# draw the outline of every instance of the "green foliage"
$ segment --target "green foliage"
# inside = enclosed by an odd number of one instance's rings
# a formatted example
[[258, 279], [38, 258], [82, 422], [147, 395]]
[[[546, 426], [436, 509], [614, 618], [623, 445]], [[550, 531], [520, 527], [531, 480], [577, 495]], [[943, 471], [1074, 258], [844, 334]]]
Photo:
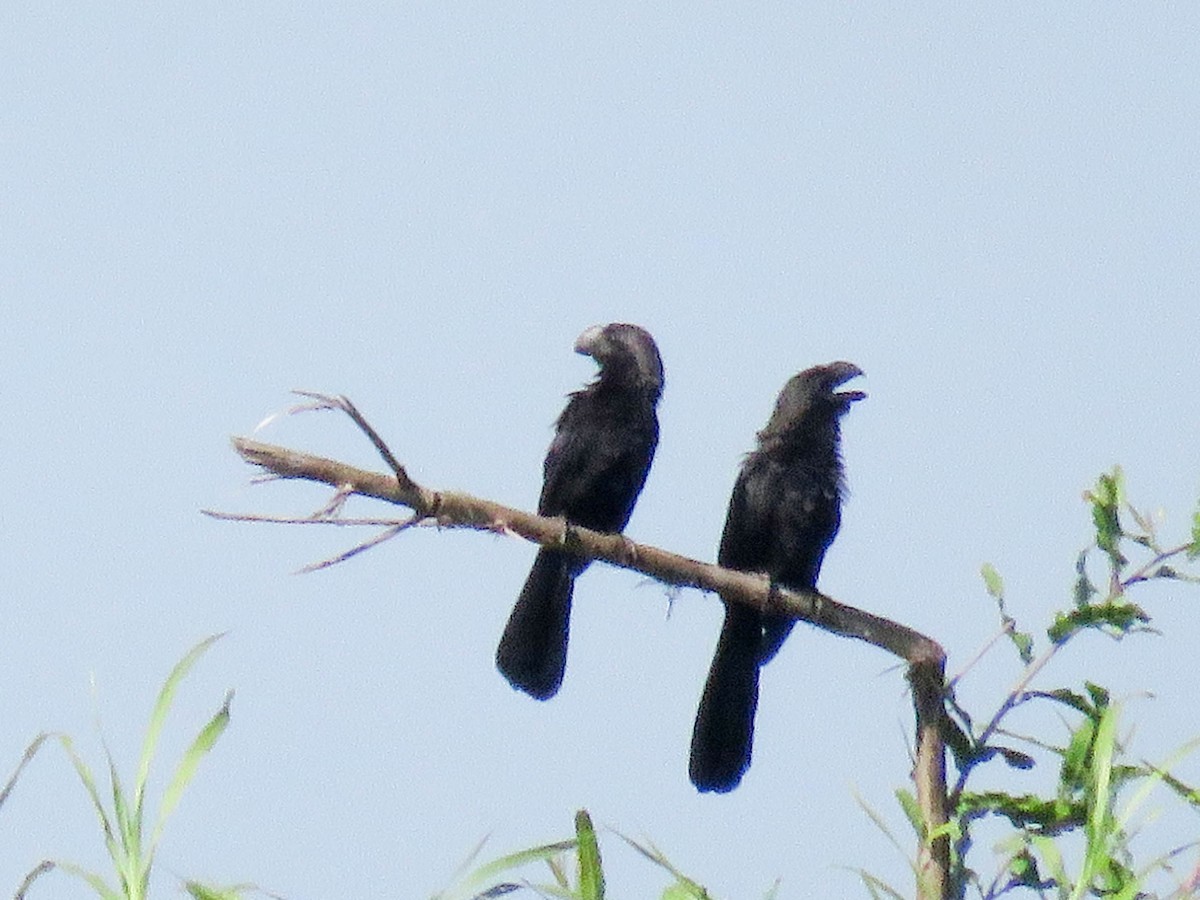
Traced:
[[996, 569], [989, 563], [985, 562], [981, 567], [981, 573], [988, 594], [997, 600], [1002, 602], [1004, 595], [1004, 587], [1002, 578]]
[[[142, 900], [146, 897], [155, 855], [167, 820], [178, 804], [183, 792], [194, 776], [200, 761], [212, 748], [228, 726], [233, 692], [229, 692], [218, 710], [200, 730], [179, 761], [165, 789], [161, 803], [148, 834], [145, 795], [151, 768], [166, 719], [180, 683], [199, 659], [221, 635], [214, 635], [198, 643], [174, 667], [161, 687], [147, 726], [137, 773], [130, 792], [124, 787], [111, 754], [105, 749], [111, 807], [106, 806], [91, 768], [77, 751], [71, 738], [64, 734], [40, 736], [27, 751], [22, 767], [47, 737], [56, 739], [67, 755], [93, 806], [116, 877], [116, 887], [111, 886], [104, 876], [65, 861], [46, 860], [29, 872], [16, 895], [19, 900], [24, 897], [36, 880], [56, 868], [85, 882], [104, 900]], [[192, 882], [187, 888], [194, 897], [221, 898], [240, 896], [241, 889], [211, 890]]]
[[[704, 887], [685, 875], [672, 864], [661, 850], [651, 843], [641, 844], [623, 835], [617, 835], [631, 847], [656, 866], [669, 873], [676, 880], [663, 891], [662, 900], [714, 900]], [[765, 900], [770, 900], [777, 894], [778, 882], [770, 888], [765, 896]]]
[[1002, 629], [1015, 646], [1023, 662], [1027, 664], [1032, 660], [1033, 639], [1031, 635], [1017, 629], [1015, 619], [1008, 614], [1005, 604], [1004, 587], [1002, 578], [997, 570], [989, 563], [985, 562], [980, 569], [987, 593], [995, 600], [1001, 620]]
[[1069, 611], [1057, 613], [1047, 633], [1051, 643], [1062, 644], [1081, 630], [1097, 629], [1119, 638], [1150, 622], [1150, 616], [1136, 604], [1115, 601], [1098, 604], [1084, 604]]
[[1114, 573], [1118, 572], [1127, 562], [1119, 547], [1123, 533], [1119, 518], [1120, 509], [1124, 502], [1124, 476], [1120, 467], [1114, 467], [1113, 472], [1100, 475], [1095, 488], [1084, 495], [1091, 504], [1093, 521], [1096, 531], [1095, 544], [1110, 560]]
[[1194, 560], [1200, 556], [1200, 503], [1193, 514], [1191, 536], [1191, 544], [1187, 552], [1188, 560]]
[[[433, 900], [488, 900], [520, 891], [531, 891], [539, 896], [567, 900], [604, 900], [604, 879], [597, 835], [587, 812], [581, 810], [576, 814], [574, 839], [548, 844], [509, 854], [479, 866], [466, 874], [461, 874], [474, 863], [482, 848], [482, 843], [472, 852], [457, 874], [455, 886], [434, 896]], [[618, 837], [645, 859], [669, 874], [673, 880], [663, 890], [660, 900], [714, 900], [705, 888], [675, 868], [662, 851], [652, 844], [642, 844], [618, 833]], [[553, 882], [534, 882], [524, 879], [514, 880], [503, 875], [526, 867], [532, 863], [543, 864], [549, 869]], [[777, 882], [764, 894], [764, 900], [775, 900], [779, 886]], [[573, 887], [565, 872], [572, 868], [578, 873]], [[567, 856], [573, 853], [576, 865], [571, 866]]]
[[[564, 859], [567, 854], [578, 849], [578, 838], [537, 846], [506, 855], [486, 863], [465, 874], [464, 870], [471, 866], [478, 857], [484, 844], [481, 840], [455, 875], [456, 883], [450, 888], [433, 896], [433, 900], [488, 900], [528, 888], [547, 896], [582, 900], [579, 894], [572, 892], [565, 873]], [[524, 879], [519, 882], [498, 880], [505, 873], [521, 869], [534, 863], [545, 864], [554, 880], [553, 884], [534, 885]]]
[[579, 869], [578, 879], [580, 900], [604, 900], [604, 880], [598, 844], [593, 824], [586, 810], [578, 810], [575, 819]]
[[[1102, 685], [1086, 681], [1080, 689], [1065, 687], [1036, 691], [1030, 686], [1064, 646], [1083, 632], [1094, 631], [1116, 639], [1151, 630], [1149, 614], [1126, 595], [1136, 584], [1162, 578], [1200, 583], [1200, 578], [1177, 568], [1180, 561], [1200, 557], [1200, 509], [1193, 518], [1189, 543], [1163, 546], [1151, 518], [1140, 514], [1126, 502], [1124, 474], [1117, 468], [1100, 476], [1094, 488], [1085, 493], [1094, 528], [1094, 543], [1077, 556], [1071, 608], [1056, 613], [1039, 655], [1033, 634], [1021, 632], [1005, 607], [1003, 580], [993, 567], [985, 563], [981, 572], [986, 592], [999, 608], [1002, 632], [1011, 639], [1024, 670], [1015, 687], [981, 729], [950, 695], [947, 704], [947, 743], [953, 751], [960, 775], [950, 794], [955, 897], [966, 897], [969, 890], [988, 900], [1021, 889], [1070, 900], [1084, 897], [1149, 898], [1144, 891], [1148, 873], [1169, 866], [1169, 855], [1140, 870], [1133, 866], [1128, 822], [1155, 786], [1164, 785], [1189, 806], [1200, 811], [1200, 793], [1171, 775], [1170, 768], [1200, 745], [1200, 739], [1188, 743], [1166, 764], [1129, 763], [1117, 732], [1122, 708]], [[997, 758], [1018, 769], [1030, 768], [1046, 756], [1059, 761], [1055, 791], [1045, 796], [969, 788], [979, 767]], [[1002, 725], [1013, 710], [1027, 703], [1050, 703], [1061, 708], [1068, 735], [1062, 746], [1007, 733]], [[998, 873], [988, 882], [971, 868], [973, 825], [983, 818], [1006, 820], [1012, 831], [997, 847], [1002, 861]], [[1108, 568], [1107, 586], [1100, 588], [1088, 573], [1092, 551], [1098, 551]], [[1072, 865], [1066, 861], [1063, 840], [1082, 841], [1082, 856]], [[921, 826], [910, 799], [901, 805], [919, 835]], [[1028, 753], [997, 742], [997, 738], [1029, 745]]]

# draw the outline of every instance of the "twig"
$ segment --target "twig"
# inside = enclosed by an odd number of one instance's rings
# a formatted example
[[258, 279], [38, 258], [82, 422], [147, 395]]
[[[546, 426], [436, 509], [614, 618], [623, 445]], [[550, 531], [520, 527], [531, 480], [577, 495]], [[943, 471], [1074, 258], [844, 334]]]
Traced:
[[408, 520], [388, 528], [374, 537], [357, 545], [349, 550], [328, 559], [307, 565], [298, 570], [301, 575], [327, 568], [347, 560], [360, 553], [386, 541], [394, 537], [411, 526], [417, 523], [418, 519], [414, 516]]
[[308, 397], [318, 402], [311, 409], [333, 409], [342, 411], [347, 414], [364, 433], [395, 475], [402, 488], [412, 488], [416, 487], [390, 449], [353, 403], [343, 395], [328, 395], [316, 392], [294, 391], [298, 395]]

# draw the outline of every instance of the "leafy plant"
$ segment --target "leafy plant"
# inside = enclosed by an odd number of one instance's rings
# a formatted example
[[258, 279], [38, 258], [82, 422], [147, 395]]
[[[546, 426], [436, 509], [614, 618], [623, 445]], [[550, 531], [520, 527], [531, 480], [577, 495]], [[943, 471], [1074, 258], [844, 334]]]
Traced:
[[[982, 568], [983, 585], [1000, 610], [1001, 634], [1009, 638], [1024, 668], [1015, 686], [982, 728], [949, 696], [947, 738], [960, 774], [950, 793], [955, 897], [965, 897], [970, 889], [987, 900], [1021, 889], [1072, 900], [1090, 895], [1117, 898], [1150, 897], [1142, 892], [1149, 872], [1166, 868], [1182, 851], [1200, 846], [1200, 840], [1173, 850], [1139, 870], [1130, 851], [1129, 819], [1154, 786], [1165, 785], [1185, 804], [1200, 811], [1198, 792], [1170, 775], [1170, 768], [1200, 743], [1191, 740], [1165, 766], [1130, 762], [1117, 735], [1122, 708], [1101, 685], [1086, 681], [1082, 688], [1033, 689], [1032, 684], [1064, 646], [1084, 632], [1097, 631], [1116, 640], [1150, 629], [1150, 615], [1127, 597], [1132, 586], [1158, 578], [1200, 583], [1200, 579], [1176, 567], [1200, 555], [1200, 508], [1193, 517], [1191, 541], [1174, 546], [1162, 545], [1152, 521], [1126, 502], [1123, 473], [1117, 468], [1100, 476], [1095, 487], [1085, 494], [1095, 530], [1094, 543], [1078, 555], [1072, 607], [1056, 614], [1040, 655], [1034, 635], [1020, 631], [1005, 605], [1003, 579], [990, 564]], [[1051, 796], [970, 790], [974, 774], [985, 764], [998, 758], [1014, 769], [1029, 769], [1045, 754], [1058, 759], [1058, 781]], [[1054, 704], [1063, 711], [1069, 734], [1063, 746], [1006, 731], [1004, 722], [1014, 710], [1028, 703]], [[999, 872], [987, 883], [969, 866], [974, 824], [983, 818], [1006, 819], [1013, 831], [998, 847], [1002, 860]], [[1068, 835], [1082, 839], [1082, 855], [1074, 870], [1067, 864], [1063, 841]], [[1091, 575], [1092, 556], [1097, 553], [1107, 575], [1099, 587]], [[1195, 878], [1171, 896], [1198, 896]], [[912, 796], [903, 791], [900, 801], [912, 819]], [[1122, 808], [1119, 799], [1132, 792], [1134, 797]]]
[[[174, 666], [161, 688], [148, 721], [138, 768], [131, 791], [124, 788], [113, 759], [105, 744], [112, 806], [105, 804], [92, 771], [66, 734], [41, 735], [26, 753], [22, 767], [45, 739], [54, 739], [64, 749], [92, 803], [116, 877], [116, 888], [101, 874], [62, 860], [45, 860], [27, 874], [15, 897], [21, 900], [40, 877], [57, 868], [86, 882], [102, 900], [145, 900], [155, 856], [166, 823], [196, 771], [201, 759], [209, 752], [228, 726], [233, 691], [227, 693], [220, 708], [199, 731], [177, 764], [149, 829], [145, 798], [151, 768], [167, 716], [180, 683], [204, 653], [223, 635], [213, 635], [198, 643]], [[211, 889], [190, 881], [186, 888], [195, 898], [237, 897], [245, 888]]]

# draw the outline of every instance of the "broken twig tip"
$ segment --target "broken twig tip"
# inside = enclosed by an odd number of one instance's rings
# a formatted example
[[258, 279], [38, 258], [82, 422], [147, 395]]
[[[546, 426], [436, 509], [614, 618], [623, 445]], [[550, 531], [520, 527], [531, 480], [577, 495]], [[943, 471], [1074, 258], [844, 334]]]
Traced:
[[277, 419], [281, 417], [282, 413], [276, 412], [270, 414], [260, 421], [252, 430], [252, 434], [257, 434], [265, 429]]

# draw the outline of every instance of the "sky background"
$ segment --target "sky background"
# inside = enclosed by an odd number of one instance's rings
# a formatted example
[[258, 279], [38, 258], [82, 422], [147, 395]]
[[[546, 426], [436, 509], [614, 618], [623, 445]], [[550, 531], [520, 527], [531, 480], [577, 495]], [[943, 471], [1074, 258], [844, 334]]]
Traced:
[[[593, 362], [570, 352], [576, 335], [596, 322], [635, 321], [656, 335], [666, 368], [659, 453], [627, 534], [694, 557], [713, 559], [736, 470], [786, 378], [809, 365], [847, 358], [864, 368], [868, 397], [843, 421], [849, 500], [820, 584], [828, 594], [918, 628], [944, 643], [956, 672], [996, 630], [978, 571], [989, 560], [1005, 576], [1012, 613], [1033, 629], [1069, 600], [1075, 556], [1091, 536], [1081, 492], [1115, 462], [1125, 467], [1133, 500], [1161, 518], [1164, 539], [1183, 541], [1200, 488], [1197, 293], [1200, 274], [1200, 6], [717, 3], [77, 4], [14, 1], [0, 8], [0, 601], [0, 772], [6, 776], [39, 730], [68, 731], [97, 770], [104, 768], [96, 720], [128, 781], [155, 692], [176, 659], [207, 634], [229, 630], [184, 684], [168, 724], [158, 780], [231, 687], [234, 719], [166, 828], [154, 887], [170, 897], [182, 876], [257, 884], [290, 898], [429, 897], [486, 834], [492, 855], [568, 836], [576, 808], [633, 837], [647, 837], [719, 898], [758, 897], [779, 876], [782, 897], [860, 896], [859, 866], [910, 892], [905, 860], [855, 804], [861, 794], [910, 846], [891, 792], [907, 783], [911, 709], [900, 667], [881, 651], [800, 627], [763, 677], [754, 764], [736, 793], [700, 797], [686, 780], [689, 731], [722, 613], [716, 598], [686, 591], [674, 599], [634, 574], [594, 566], [578, 584], [566, 685], [545, 705], [514, 692], [493, 668], [494, 647], [535, 551], [517, 539], [422, 529], [317, 575], [292, 573], [355, 542], [344, 530], [218, 523], [200, 509], [306, 515], [329, 498], [315, 485], [256, 485], [227, 442], [293, 402], [293, 388], [349, 394], [420, 482], [532, 508], [562, 396], [592, 377]], [[1163, 635], [1078, 641], [1045, 673], [1044, 688], [1101, 678], [1125, 699], [1134, 756], [1161, 759], [1196, 734], [1197, 590], [1152, 584], [1137, 593]], [[64, 754], [47, 746], [0, 813], [0, 893], [46, 856], [102, 868], [105, 854], [90, 806]], [[256, 436], [378, 469], [381, 463], [347, 420], [327, 412], [275, 421]], [[613, 897], [653, 896], [667, 881], [610, 834], [602, 839]], [[998, 649], [962, 685], [962, 702], [985, 717], [1018, 675], [1011, 653]], [[1162, 849], [1200, 837], [1197, 818], [1168, 815], [1147, 827], [1141, 847]], [[35, 897], [89, 895], [60, 873], [40, 882]], [[1045, 786], [1049, 771], [995, 779], [1012, 790]], [[1195, 758], [1178, 774], [1200, 781]]]

